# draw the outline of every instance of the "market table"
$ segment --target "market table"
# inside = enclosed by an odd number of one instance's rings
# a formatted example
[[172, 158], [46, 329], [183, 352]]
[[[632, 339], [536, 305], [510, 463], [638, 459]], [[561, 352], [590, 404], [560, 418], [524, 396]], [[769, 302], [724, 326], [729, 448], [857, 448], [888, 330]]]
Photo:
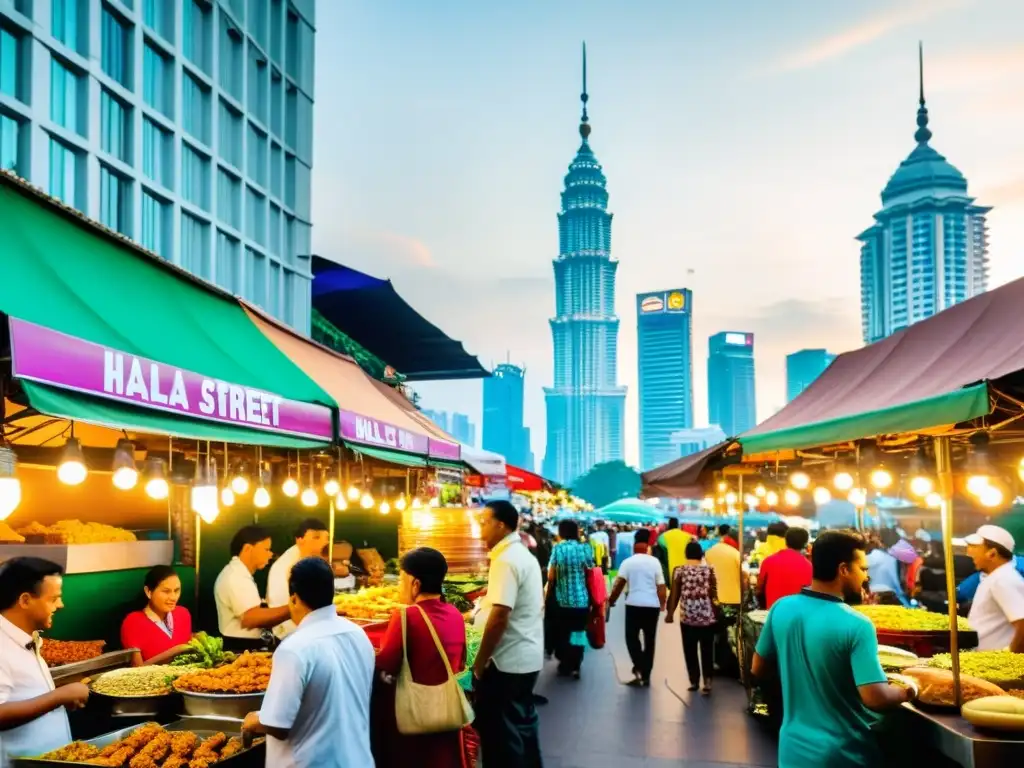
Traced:
[[1020, 765], [1024, 759], [1024, 734], [987, 734], [978, 730], [956, 713], [937, 713], [925, 711], [911, 704], [906, 704], [893, 714], [894, 725], [899, 731], [901, 739], [910, 744], [927, 745], [964, 768], [993, 768], [1012, 765]]

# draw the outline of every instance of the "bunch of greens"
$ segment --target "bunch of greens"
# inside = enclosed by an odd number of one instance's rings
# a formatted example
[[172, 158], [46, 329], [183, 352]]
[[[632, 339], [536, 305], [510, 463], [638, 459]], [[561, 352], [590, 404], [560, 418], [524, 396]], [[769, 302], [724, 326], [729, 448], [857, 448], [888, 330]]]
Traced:
[[171, 662], [171, 666], [197, 666], [201, 668], [211, 668], [234, 660], [235, 655], [229, 652], [225, 652], [223, 648], [223, 639], [219, 637], [212, 637], [204, 632], [198, 632], [188, 644], [189, 650], [179, 655]]
[[483, 634], [482, 631], [471, 625], [467, 625], [466, 632], [467, 649], [466, 668], [464, 672], [459, 674], [458, 681], [464, 690], [471, 690], [473, 686], [472, 671], [472, 667], [475, 662], [480, 646]]
[[443, 585], [443, 590], [445, 601], [453, 606], [461, 613], [465, 613], [473, 609], [473, 604], [466, 598], [461, 588], [457, 585], [446, 581]]

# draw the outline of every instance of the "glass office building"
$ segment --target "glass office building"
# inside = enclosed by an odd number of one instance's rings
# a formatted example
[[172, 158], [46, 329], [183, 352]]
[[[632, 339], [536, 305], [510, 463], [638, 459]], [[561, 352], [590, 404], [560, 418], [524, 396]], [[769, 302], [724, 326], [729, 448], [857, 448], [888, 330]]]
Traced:
[[735, 332], [721, 332], [709, 338], [708, 379], [709, 423], [720, 427], [728, 437], [735, 437], [756, 426], [756, 412], [754, 338], [753, 333]]
[[496, 366], [491, 377], [483, 379], [483, 404], [482, 449], [503, 455], [508, 463], [533, 472], [533, 459], [530, 447], [530, 431], [524, 424], [524, 387], [525, 369], [509, 363], [503, 363]]
[[837, 356], [824, 349], [805, 349], [787, 355], [786, 362], [787, 403], [794, 399], [817, 379]]
[[680, 450], [671, 437], [676, 431], [693, 428], [692, 343], [691, 335], [692, 313], [692, 293], [686, 288], [637, 295], [639, 417], [639, 441], [642, 471], [647, 471], [677, 458]]
[[303, 332], [309, 332], [310, 262], [310, 178], [312, 161], [315, 0], [0, 0], [0, 167], [12, 171], [78, 210], [187, 270], [249, 300]]

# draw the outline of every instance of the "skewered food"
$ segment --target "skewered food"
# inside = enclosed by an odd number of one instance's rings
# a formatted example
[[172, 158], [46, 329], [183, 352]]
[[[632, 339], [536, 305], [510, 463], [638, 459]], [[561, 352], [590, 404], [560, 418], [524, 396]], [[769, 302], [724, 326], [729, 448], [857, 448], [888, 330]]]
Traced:
[[[1008, 651], [966, 651], [959, 654], [961, 673], [969, 675], [998, 684], [1013, 683], [1024, 680], [1024, 654], [1019, 654]], [[950, 653], [936, 654], [928, 664], [939, 669], [952, 669], [952, 658]]]
[[397, 587], [389, 586], [365, 588], [354, 594], [340, 594], [336, 596], [334, 601], [339, 615], [350, 618], [387, 620], [391, 616], [392, 612], [401, 608], [403, 604], [399, 601]]
[[[888, 631], [949, 631], [949, 619], [947, 615], [916, 609], [911, 609], [900, 606], [876, 605], [861, 605], [854, 608], [871, 620], [877, 630]], [[970, 628], [966, 618], [958, 617], [958, 629], [967, 632]]]
[[265, 691], [269, 683], [272, 663], [270, 654], [245, 652], [234, 661], [226, 665], [214, 669], [194, 671], [181, 676], [175, 681], [174, 686], [179, 691], [202, 693], [220, 693], [233, 694], [256, 693]]
[[[920, 686], [920, 693], [918, 699], [921, 703], [936, 706], [955, 706], [955, 692], [952, 672], [929, 667], [914, 667], [903, 671], [904, 675], [914, 678]], [[961, 675], [961, 690], [964, 703], [988, 696], [1004, 696], [1005, 692], [993, 683], [966, 675]]]
[[132, 667], [112, 670], [95, 679], [90, 686], [95, 692], [103, 695], [122, 698], [158, 696], [170, 693], [173, 680], [195, 668], [158, 665], [156, 666]]
[[999, 730], [1014, 731], [1024, 730], [1024, 699], [1008, 696], [993, 696], [981, 698], [967, 703], [962, 707], [962, 714], [964, 718], [977, 727]]
[[105, 641], [63, 641], [43, 638], [40, 654], [45, 662], [52, 667], [85, 661], [95, 658], [103, 654]]

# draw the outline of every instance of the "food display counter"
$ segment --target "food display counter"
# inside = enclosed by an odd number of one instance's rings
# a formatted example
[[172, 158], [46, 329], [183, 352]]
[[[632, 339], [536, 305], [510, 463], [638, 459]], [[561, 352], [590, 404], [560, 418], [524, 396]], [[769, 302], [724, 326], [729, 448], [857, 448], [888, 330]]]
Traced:
[[975, 728], [956, 712], [944, 713], [931, 712], [907, 703], [893, 715], [893, 727], [898, 729], [901, 737], [907, 744], [927, 744], [948, 759], [965, 768], [994, 768], [1021, 764], [1024, 759], [1024, 733], [985, 733]]

